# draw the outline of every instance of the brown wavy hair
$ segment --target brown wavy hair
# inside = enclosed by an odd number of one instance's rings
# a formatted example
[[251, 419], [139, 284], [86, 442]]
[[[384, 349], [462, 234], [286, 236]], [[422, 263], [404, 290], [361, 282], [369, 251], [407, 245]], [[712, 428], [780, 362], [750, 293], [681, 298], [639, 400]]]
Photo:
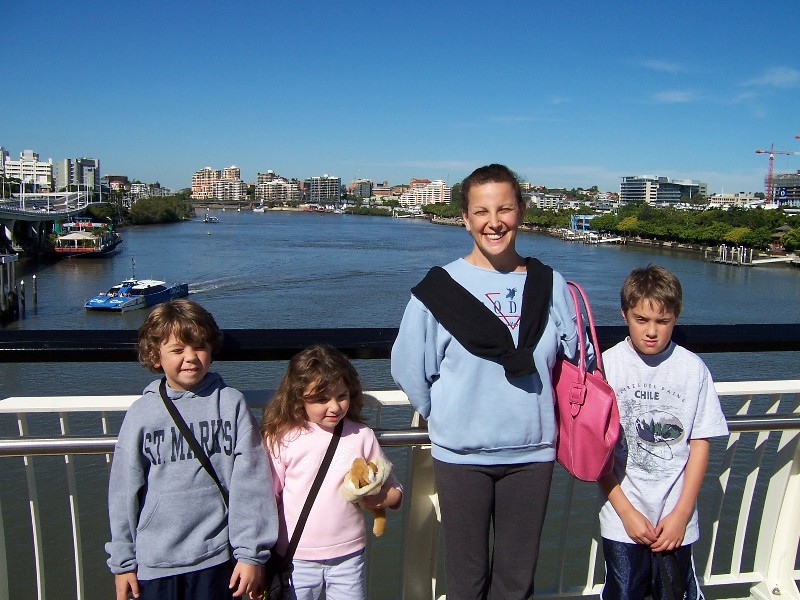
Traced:
[[343, 381], [349, 391], [350, 401], [346, 417], [354, 421], [364, 423], [361, 413], [364, 403], [363, 390], [357, 371], [343, 353], [337, 349], [326, 345], [313, 345], [301, 351], [291, 359], [275, 395], [265, 407], [261, 422], [261, 433], [268, 447], [275, 456], [279, 454], [281, 441], [291, 430], [306, 427], [307, 421], [304, 400], [309, 397], [305, 390], [311, 389], [311, 396], [322, 396], [328, 390]]
[[211, 345], [212, 357], [216, 355], [221, 347], [223, 335], [213, 317], [205, 308], [194, 302], [184, 299], [174, 299], [155, 307], [145, 320], [138, 330], [138, 358], [141, 364], [153, 372], [163, 372], [163, 369], [155, 367], [155, 363], [160, 362], [160, 346], [173, 335], [182, 342], [194, 346]]

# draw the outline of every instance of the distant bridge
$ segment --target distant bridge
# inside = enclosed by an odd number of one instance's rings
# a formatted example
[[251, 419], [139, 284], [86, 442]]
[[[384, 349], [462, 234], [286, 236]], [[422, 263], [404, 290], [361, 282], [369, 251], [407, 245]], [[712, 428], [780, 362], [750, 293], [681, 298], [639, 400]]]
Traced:
[[0, 200], [0, 253], [4, 249], [19, 252], [29, 248], [38, 248], [43, 246], [46, 239], [53, 229], [52, 223], [58, 220], [68, 219], [84, 212], [89, 203], [90, 196], [86, 190], [76, 192], [27, 194]]

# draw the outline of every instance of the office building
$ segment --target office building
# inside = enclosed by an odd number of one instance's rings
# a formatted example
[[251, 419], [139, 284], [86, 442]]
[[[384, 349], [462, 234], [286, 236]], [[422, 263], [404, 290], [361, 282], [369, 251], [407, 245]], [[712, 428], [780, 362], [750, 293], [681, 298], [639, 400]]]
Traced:
[[4, 165], [5, 177], [18, 179], [27, 185], [25, 187], [33, 187], [37, 191], [48, 192], [53, 191], [53, 163], [51, 158], [48, 162], [39, 161], [39, 154], [31, 150], [24, 150], [20, 155], [20, 160], [12, 160], [6, 153], [4, 161]]
[[56, 164], [56, 189], [59, 190], [65, 189], [69, 186], [78, 186], [84, 189], [91, 190], [99, 190], [101, 181], [100, 166], [100, 161], [97, 159], [83, 157], [74, 159], [63, 159]]
[[707, 184], [696, 180], [680, 179], [669, 180], [670, 178], [648, 175], [630, 176], [623, 177], [620, 186], [620, 203], [677, 204], [686, 199], [691, 199], [699, 195], [707, 196]]

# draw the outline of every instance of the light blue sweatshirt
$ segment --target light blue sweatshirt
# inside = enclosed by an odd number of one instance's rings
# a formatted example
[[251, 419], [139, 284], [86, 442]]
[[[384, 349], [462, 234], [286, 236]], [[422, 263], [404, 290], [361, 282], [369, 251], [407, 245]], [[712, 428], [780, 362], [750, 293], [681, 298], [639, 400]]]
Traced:
[[111, 540], [106, 546], [109, 567], [114, 574], [136, 570], [138, 579], [148, 580], [200, 570], [226, 562], [233, 555], [236, 560], [253, 565], [264, 564], [277, 537], [278, 519], [268, 459], [257, 424], [240, 392], [225, 385], [219, 374], [209, 373], [192, 391], [182, 392], [167, 388], [167, 392], [200, 444], [205, 449], [218, 476], [230, 494], [228, 510], [216, 484], [192, 452], [165, 407], [158, 390], [159, 380], [152, 382], [144, 391], [143, 396], [131, 405], [123, 421], [114, 455], [109, 486], [109, 509]]
[[[576, 355], [577, 337], [574, 306], [563, 277], [554, 271], [552, 296], [548, 321], [541, 339], [532, 354], [538, 372], [527, 376], [509, 379], [499, 361], [472, 355], [437, 321], [422, 302], [412, 296], [404, 314], [397, 339], [392, 349], [391, 370], [395, 382], [407, 395], [412, 405], [428, 422], [433, 458], [447, 463], [491, 465], [554, 461], [556, 432], [551, 372], [559, 351], [570, 360]], [[503, 273], [474, 266], [460, 258], [444, 267], [451, 277], [487, 306], [510, 330], [516, 346], [518, 339], [522, 298], [526, 272]]]

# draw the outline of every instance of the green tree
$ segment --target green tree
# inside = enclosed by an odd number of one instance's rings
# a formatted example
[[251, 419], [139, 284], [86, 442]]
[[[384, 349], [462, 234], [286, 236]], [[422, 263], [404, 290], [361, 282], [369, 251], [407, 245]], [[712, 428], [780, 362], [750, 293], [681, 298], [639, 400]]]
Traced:
[[792, 252], [800, 248], [800, 228], [795, 228], [789, 231], [788, 231], [781, 237], [780, 242], [784, 248], [788, 251]]

